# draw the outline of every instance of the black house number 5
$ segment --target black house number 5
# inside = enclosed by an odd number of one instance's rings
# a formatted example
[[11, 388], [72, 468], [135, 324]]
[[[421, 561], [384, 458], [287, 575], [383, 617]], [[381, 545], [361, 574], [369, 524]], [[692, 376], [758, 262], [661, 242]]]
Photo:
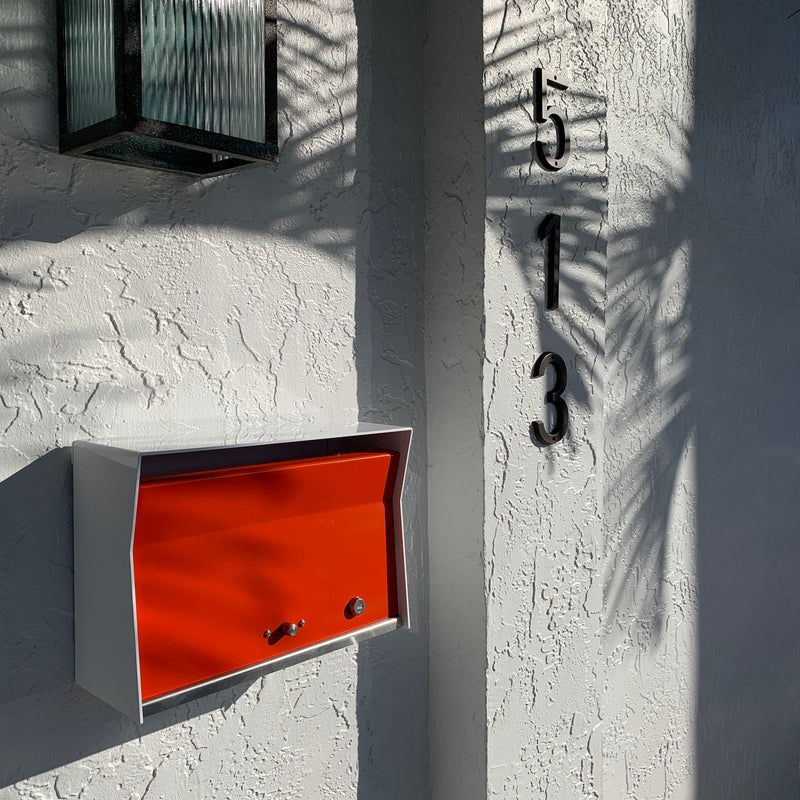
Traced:
[[552, 159], [547, 153], [543, 142], [536, 139], [536, 153], [537, 159], [542, 168], [548, 171], [554, 172], [563, 168], [569, 160], [570, 152], [570, 140], [569, 127], [565, 111], [556, 105], [547, 105], [548, 95], [548, 88], [564, 91], [569, 87], [562, 82], [555, 73], [547, 71], [539, 67], [534, 70], [535, 96], [535, 118], [537, 123], [552, 122], [556, 130], [556, 154]]

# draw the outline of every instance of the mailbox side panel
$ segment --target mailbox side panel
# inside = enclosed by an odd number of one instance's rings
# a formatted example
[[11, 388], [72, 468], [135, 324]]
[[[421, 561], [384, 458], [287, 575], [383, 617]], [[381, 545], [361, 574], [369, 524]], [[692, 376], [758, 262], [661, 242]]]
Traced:
[[138, 471], [135, 460], [127, 459], [128, 464], [104, 455], [98, 447], [76, 443], [73, 450], [74, 498], [74, 606], [75, 628], [75, 682], [136, 721], [142, 721], [139, 687], [131, 560], [132, 535], [137, 493]]
[[395, 548], [395, 560], [397, 575], [398, 611], [403, 626], [412, 629], [412, 611], [408, 590], [407, 567], [408, 554], [402, 512], [402, 498], [412, 434], [412, 428], [388, 428], [382, 431], [380, 426], [374, 426], [377, 430], [368, 430], [352, 438], [360, 448], [384, 449], [398, 453], [400, 457], [396, 475], [393, 500]]

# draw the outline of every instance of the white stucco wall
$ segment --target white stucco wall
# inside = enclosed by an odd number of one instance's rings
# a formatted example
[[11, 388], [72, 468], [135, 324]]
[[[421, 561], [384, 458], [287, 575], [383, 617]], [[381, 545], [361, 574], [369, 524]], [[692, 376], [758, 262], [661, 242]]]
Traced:
[[[486, 362], [483, 382], [486, 418], [487, 736], [489, 794], [512, 795], [707, 798], [796, 796], [798, 789], [798, 614], [796, 480], [799, 446], [791, 421], [797, 380], [790, 375], [800, 341], [792, 319], [797, 305], [798, 197], [796, 185], [800, 104], [793, 3], [755, 9], [747, 3], [608, 4], [583, 4], [485, 3], [487, 217], [485, 258]], [[588, 161], [587, 142], [597, 142], [596, 165], [575, 160], [551, 181], [531, 162], [530, 71], [538, 65], [555, 70], [571, 85], [562, 102], [573, 120], [574, 152]], [[561, 348], [569, 355], [568, 403], [575, 408], [571, 438], [544, 454], [550, 473], [526, 452], [520, 428], [542, 402], [528, 373], [537, 352]], [[543, 312], [542, 257], [534, 229], [548, 209], [578, 223], [562, 233], [562, 306], [557, 312]], [[610, 226], [602, 224], [606, 111]], [[601, 244], [580, 245], [596, 231], [609, 240], [607, 261]], [[596, 368], [583, 372], [581, 355], [597, 354]], [[580, 444], [593, 450], [583, 462]]]
[[800, 789], [796, 765], [800, 744], [797, 564], [799, 555], [797, 489], [800, 439], [793, 424], [799, 339], [794, 318], [800, 297], [797, 265], [800, 194], [797, 190], [800, 93], [796, 54], [799, 31], [792, 1], [756, 6], [743, 2], [679, 2], [627, 3], [610, 7], [608, 84], [609, 88], [610, 231], [607, 305], [605, 442], [606, 622], [604, 641], [604, 791], [608, 796], [691, 798], [795, 797]]
[[[420, 330], [422, 290], [420, 69], [404, 60], [422, 47], [412, 3], [374, 18], [370, 3], [295, 1], [280, 7], [280, 165], [202, 181], [58, 156], [54, 4], [37, 0], [0, 7], [0, 87], [0, 265], [2, 372], [0, 387], [0, 642], [0, 796], [45, 798], [424, 797], [427, 783], [425, 520], [425, 435]], [[68, 447], [74, 439], [163, 437], [186, 430], [212, 434], [225, 427], [349, 423], [359, 418], [413, 425], [416, 430], [410, 478], [406, 488], [406, 522], [414, 556], [409, 564], [416, 629], [352, 647], [156, 716], [139, 728], [72, 684], [71, 491]], [[393, 125], [392, 134], [378, 138], [373, 130]], [[382, 274], [390, 254], [392, 275]]]
[[[0, 798], [390, 798], [581, 797], [718, 800], [797, 797], [800, 742], [800, 593], [797, 589], [800, 438], [794, 423], [800, 343], [797, 331], [800, 103], [795, 0], [755, 6], [742, 0], [512, 2], [485, 0], [383, 4], [334, 0], [280, 3], [280, 165], [199, 181], [65, 158], [56, 153], [55, 29], [51, 2], [32, 0], [0, 8]], [[137, 726], [73, 685], [70, 443], [77, 438], [201, 436], [232, 428], [352, 422], [359, 418], [415, 426], [405, 505], [414, 631], [383, 637], [180, 707]], [[532, 161], [532, 141], [552, 128], [533, 122], [533, 68], [557, 70], [570, 87], [560, 98], [571, 123], [573, 158], [561, 173], [546, 173]], [[547, 349], [566, 359], [571, 430], [564, 441], [546, 449], [530, 440], [529, 422], [544, 418], [548, 379], [532, 379], [533, 363]], [[544, 254], [536, 229], [549, 211], [562, 214], [560, 308], [544, 311]]]
[[603, 444], [606, 458], [604, 591], [604, 737], [603, 788], [607, 796], [694, 798], [698, 599], [695, 557], [696, 513], [696, 443], [690, 405], [690, 364], [686, 353], [689, 336], [691, 233], [696, 208], [687, 195], [691, 174], [689, 139], [694, 117], [693, 64], [695, 45], [695, 3], [682, 1], [664, 4], [634, 3], [609, 13], [608, 42], [610, 221], [606, 313], [606, 395]]
[[[604, 29], [605, 3], [591, 2], [536, 4], [484, 3], [484, 34], [487, 203], [485, 263], [486, 362], [483, 386], [486, 439], [485, 575], [487, 603], [487, 683], [488, 797], [596, 797], [601, 781], [600, 701], [602, 689], [599, 667], [602, 592], [600, 576], [602, 494], [602, 381], [606, 194]], [[553, 125], [533, 123], [533, 68], [539, 66], [556, 73], [569, 87], [547, 103], [565, 108], [571, 129], [572, 154], [567, 166], [557, 173], [546, 173], [532, 158], [533, 139], [551, 140]], [[569, 435], [548, 448], [531, 440], [530, 421], [550, 419], [543, 397], [554, 376], [534, 380], [531, 373], [536, 359], [545, 351], [557, 352], [566, 362]], [[559, 308], [545, 310], [545, 259], [537, 228], [549, 212], [562, 215]]]
[[797, 757], [800, 746], [800, 593], [797, 578], [800, 550], [800, 431], [795, 423], [800, 345], [796, 316], [800, 301], [798, 254], [800, 247], [800, 73], [797, 68], [798, 16], [786, 19], [798, 6], [789, 0], [757, 8], [738, 2], [698, 4], [694, 73], [695, 111], [690, 143], [692, 173], [688, 198], [697, 198], [695, 228], [691, 229], [690, 336], [686, 351], [691, 367], [691, 395], [697, 445], [695, 479], [697, 506], [695, 537], [699, 618], [697, 645], [696, 777], [698, 797], [738, 796], [791, 797], [800, 793]]

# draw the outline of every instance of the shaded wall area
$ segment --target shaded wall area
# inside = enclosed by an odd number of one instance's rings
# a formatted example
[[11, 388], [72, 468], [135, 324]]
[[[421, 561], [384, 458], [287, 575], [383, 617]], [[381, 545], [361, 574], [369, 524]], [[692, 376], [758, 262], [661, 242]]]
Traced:
[[800, 343], [797, 318], [800, 301], [800, 23], [786, 17], [797, 7], [789, 1], [760, 5], [714, 0], [698, 4], [695, 77], [695, 124], [691, 138], [692, 192], [697, 198], [698, 229], [692, 238], [692, 333], [688, 343], [697, 430], [697, 553], [699, 620], [698, 706], [696, 714], [698, 799], [797, 797], [800, 789], [797, 765], [800, 746], [800, 429], [796, 424]]
[[[358, 656], [359, 800], [390, 800], [428, 795], [428, 725], [427, 702], [428, 672], [427, 488], [426, 483], [427, 455], [424, 348], [423, 127], [422, 0], [376, 4], [368, 0], [355, 0], [354, 6], [358, 35], [358, 94], [355, 143], [356, 183], [366, 188], [366, 203], [359, 211], [359, 227], [355, 255], [356, 282], [354, 355], [356, 364], [359, 419], [414, 427], [408, 477], [404, 492], [404, 523], [410, 557], [407, 565], [412, 632], [375, 639], [360, 646]], [[403, 731], [404, 743], [398, 746], [398, 731]]]
[[698, 609], [695, 566], [696, 464], [693, 376], [689, 352], [692, 304], [695, 298], [692, 280], [691, 241], [698, 209], [691, 190], [690, 138], [693, 115], [694, 0], [678, 0], [665, 9], [644, 0], [609, 8], [607, 89], [608, 97], [609, 217], [608, 269], [606, 276], [606, 329], [604, 431], [605, 482], [603, 496], [604, 555], [603, 716], [603, 790], [608, 797], [693, 797], [695, 762], [694, 742]]
[[483, 272], [485, 192], [482, 67], [482, 3], [478, 0], [425, 3], [425, 130], [424, 155], [426, 190], [425, 227], [425, 347], [428, 430], [428, 487], [430, 626], [429, 734], [431, 797], [437, 800], [483, 800], [487, 785], [486, 680], [486, 611], [484, 581], [483, 514], [485, 498], [482, 459], [484, 436], [481, 388], [484, 357]]

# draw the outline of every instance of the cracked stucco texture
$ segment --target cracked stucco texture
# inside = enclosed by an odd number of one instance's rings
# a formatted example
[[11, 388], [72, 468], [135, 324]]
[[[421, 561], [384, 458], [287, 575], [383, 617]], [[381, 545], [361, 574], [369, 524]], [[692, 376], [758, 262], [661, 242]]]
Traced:
[[[1, 799], [225, 798], [420, 797], [427, 792], [425, 609], [414, 609], [423, 632], [402, 632], [336, 652], [133, 724], [72, 683], [71, 487], [68, 446], [76, 439], [166, 440], [190, 432], [196, 441], [238, 428], [348, 424], [365, 415], [375, 421], [415, 425], [424, 452], [422, 393], [414, 372], [421, 289], [408, 195], [420, 196], [413, 149], [392, 154], [408, 171], [383, 173], [377, 155], [368, 149], [356, 82], [369, 84], [374, 62], [358, 49], [359, 26], [371, 25], [369, 6], [338, 1], [279, 3], [280, 164], [203, 181], [58, 156], [54, 16], [51, 2], [35, 0], [1, 6], [0, 115], [0, 499], [3, 511], [0, 557], [0, 792]], [[414, 454], [405, 499], [406, 522], [415, 555], [408, 566], [413, 594], [423, 604], [422, 563], [424, 457]], [[380, 286], [370, 272], [368, 244], [383, 232], [392, 248], [393, 270]], [[395, 95], [398, 134], [413, 143], [413, 91]], [[373, 109], [387, 106], [372, 82]], [[393, 53], [387, 70], [407, 68]]]
[[[485, 574], [487, 605], [487, 655], [488, 797], [590, 798], [601, 796], [600, 736], [601, 520], [602, 447], [601, 434], [606, 195], [607, 191], [604, 51], [605, 3], [591, 1], [518, 3], [497, 1], [484, 3], [486, 191], [484, 420], [486, 433]], [[571, 124], [572, 156], [564, 170], [549, 174], [531, 159], [534, 136], [547, 140], [554, 126], [533, 123], [533, 68], [540, 65], [558, 74], [570, 87], [561, 100]], [[546, 418], [544, 395], [553, 377], [535, 381], [531, 375], [535, 359], [544, 351], [554, 351], [567, 362], [568, 382], [564, 396], [570, 412], [569, 434], [558, 444], [545, 448], [531, 441], [530, 421]], [[560, 293], [558, 310], [544, 310], [544, 252], [536, 233], [541, 220], [550, 212], [562, 214]]]
[[721, 800], [798, 797], [797, 758], [800, 739], [800, 595], [797, 590], [800, 439], [796, 426], [797, 364], [800, 359], [796, 320], [800, 289], [797, 266], [800, 195], [797, 186], [800, 128], [800, 76], [797, 69], [797, 5], [787, 0], [758, 6], [743, 1], [626, 0], [609, 6], [608, 46], [609, 232], [606, 315], [605, 488], [604, 492], [603, 791], [607, 797]]
[[694, 798], [697, 637], [698, 602], [694, 556], [696, 492], [694, 480], [695, 441], [687, 417], [687, 373], [689, 234], [694, 209], [685, 197], [689, 176], [688, 137], [693, 117], [693, 66], [695, 23], [693, 3], [680, 0], [652, 3], [634, 1], [618, 5], [609, 16], [609, 115], [610, 207], [609, 266], [606, 317], [605, 499], [604, 740], [603, 787], [607, 797], [635, 798]]
[[[51, 1], [32, 0], [0, 6], [0, 509], [0, 798], [423, 798], [429, 752], [434, 798], [778, 798], [798, 796], [800, 638], [797, 574], [800, 464], [796, 417], [798, 155], [800, 94], [792, 0], [756, 6], [743, 0], [620, 0], [500, 0], [396, 5], [334, 0], [280, 3], [280, 165], [201, 182], [57, 156], [55, 33]], [[72, 684], [71, 489], [68, 448], [73, 439], [216, 434], [240, 427], [350, 422], [360, 418], [416, 426], [405, 506], [416, 633], [388, 636], [191, 703], [135, 726]], [[553, 133], [533, 120], [532, 69], [541, 64], [570, 84], [562, 100], [571, 124], [573, 159], [555, 175], [532, 162], [532, 139]], [[547, 380], [530, 377], [534, 361], [546, 349], [565, 357], [570, 434], [550, 449], [530, 441], [529, 422], [544, 417]], [[560, 308], [546, 312], [540, 222], [551, 211], [562, 215]], [[431, 671], [427, 665], [426, 491], [431, 502]], [[430, 33], [422, 109], [421, 34]], [[422, 112], [426, 114], [426, 187], [421, 178]], [[423, 302], [430, 315], [421, 367]], [[422, 284], [422, 235], [430, 261]]]

